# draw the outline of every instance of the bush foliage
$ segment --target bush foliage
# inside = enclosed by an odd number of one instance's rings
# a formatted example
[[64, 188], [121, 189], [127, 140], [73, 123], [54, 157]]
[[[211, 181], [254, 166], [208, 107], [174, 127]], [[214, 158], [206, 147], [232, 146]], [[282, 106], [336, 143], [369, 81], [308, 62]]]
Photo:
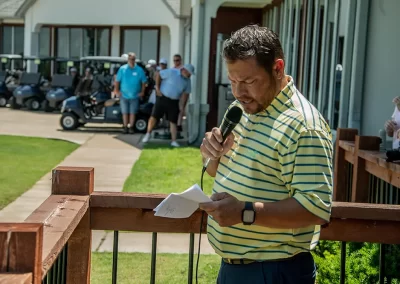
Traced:
[[[346, 284], [360, 284], [364, 283], [373, 284], [379, 284], [379, 265], [380, 245], [368, 243], [346, 243]], [[341, 243], [332, 241], [320, 241], [313, 254], [317, 267], [317, 284], [323, 284], [340, 283], [341, 251]], [[400, 246], [390, 245], [386, 245], [385, 265], [386, 265], [385, 273], [386, 279], [385, 283], [400, 284]]]

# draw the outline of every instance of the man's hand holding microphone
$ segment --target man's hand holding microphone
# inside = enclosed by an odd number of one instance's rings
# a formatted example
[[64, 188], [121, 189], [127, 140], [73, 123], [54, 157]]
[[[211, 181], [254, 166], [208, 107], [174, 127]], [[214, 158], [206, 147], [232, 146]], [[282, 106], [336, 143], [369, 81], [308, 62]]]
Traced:
[[[209, 175], [215, 177], [217, 170], [220, 158], [228, 152], [234, 146], [234, 137], [232, 131], [239, 121], [242, 114], [242, 110], [234, 109], [228, 113], [220, 128], [214, 128], [205, 134], [200, 149], [203, 159], [206, 163], [205, 166]], [[200, 204], [200, 209], [204, 210], [207, 214], [212, 216], [214, 220], [218, 222], [220, 226], [231, 226], [242, 222], [241, 217], [242, 211], [244, 207], [244, 202], [239, 200], [228, 193], [224, 192], [219, 193], [215, 193], [210, 197], [213, 202], [205, 203]]]

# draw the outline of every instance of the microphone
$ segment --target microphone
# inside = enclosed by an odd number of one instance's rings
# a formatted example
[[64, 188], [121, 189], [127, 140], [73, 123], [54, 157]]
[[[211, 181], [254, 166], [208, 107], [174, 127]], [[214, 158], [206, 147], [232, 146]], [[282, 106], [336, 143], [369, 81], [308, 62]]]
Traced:
[[[223, 144], [226, 139], [239, 122], [242, 116], [242, 109], [236, 106], [233, 106], [228, 112], [223, 120], [220, 128], [222, 133], [222, 140], [221, 145]], [[203, 168], [204, 172], [210, 162], [210, 158], [207, 158], [205, 162]]]

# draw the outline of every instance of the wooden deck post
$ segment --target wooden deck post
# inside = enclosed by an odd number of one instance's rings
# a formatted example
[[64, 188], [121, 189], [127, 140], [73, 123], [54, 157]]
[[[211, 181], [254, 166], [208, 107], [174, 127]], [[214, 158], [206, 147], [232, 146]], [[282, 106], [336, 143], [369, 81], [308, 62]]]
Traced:
[[12, 276], [11, 274], [32, 273], [32, 284], [40, 284], [42, 281], [42, 259], [43, 237], [43, 224], [37, 223], [0, 223], [0, 273], [7, 273], [9, 276], [5, 279], [16, 279], [16, 275]]
[[355, 142], [354, 159], [353, 177], [352, 192], [351, 202], [364, 203], [369, 203], [369, 172], [366, 171], [366, 161], [359, 156], [359, 151], [362, 150], [379, 151], [381, 139], [375, 136], [356, 136]]
[[[90, 224], [90, 210], [88, 210], [71, 236], [68, 242], [67, 269], [67, 283], [80, 284], [86, 284], [90, 283], [91, 255], [91, 236], [92, 236]], [[94, 168], [78, 167], [58, 167], [53, 170], [52, 181], [52, 194], [59, 195], [89, 195], [93, 192], [94, 182]]]
[[348, 183], [348, 173], [350, 169], [348, 164], [345, 158], [345, 150], [339, 146], [339, 141], [355, 141], [355, 138], [358, 133], [358, 129], [346, 129], [338, 128], [337, 131], [335, 150], [334, 180], [333, 181], [333, 201], [343, 201], [343, 202], [347, 201]]

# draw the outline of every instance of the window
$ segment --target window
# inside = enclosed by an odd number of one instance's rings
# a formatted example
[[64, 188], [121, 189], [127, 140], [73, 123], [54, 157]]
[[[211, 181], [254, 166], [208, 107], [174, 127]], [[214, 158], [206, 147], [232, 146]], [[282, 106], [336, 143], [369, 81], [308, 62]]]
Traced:
[[128, 28], [123, 28], [121, 33], [123, 42], [122, 47], [121, 53], [126, 53], [133, 52], [136, 54], [137, 58], [143, 61], [147, 61], [150, 59], [154, 59], [158, 61], [159, 57], [159, 35], [160, 31], [159, 28], [140, 29]]
[[39, 33], [39, 56], [50, 56], [50, 28], [46, 27], [42, 27]]
[[70, 52], [69, 57], [72, 58], [80, 58], [81, 54], [81, 47], [82, 33], [82, 29], [75, 28], [71, 28], [73, 29], [70, 29], [70, 43], [69, 41], [70, 47]]
[[22, 26], [8, 26], [8, 25], [2, 27], [2, 38], [0, 39], [2, 44], [1, 44], [0, 48], [1, 53], [6, 54], [23, 54], [24, 50], [24, 27]]
[[69, 29], [65, 28], [60, 28], [58, 29], [57, 30], [57, 56], [60, 57], [69, 57]]
[[96, 54], [100, 56], [106, 56], [110, 54], [109, 42], [110, 34], [110, 30], [108, 29], [97, 29], [96, 40]]
[[57, 48], [56, 55], [58, 57], [75, 58], [79, 58], [83, 56], [110, 56], [110, 49], [109, 45], [110, 39], [110, 28], [81, 28], [77, 27], [75, 28], [56, 28], [56, 44]]
[[2, 31], [3, 38], [2, 40], [3, 44], [2, 49], [2, 53], [7, 54], [12, 54], [12, 27], [8, 26], [4, 26], [6, 27], [3, 27], [3, 33]]

